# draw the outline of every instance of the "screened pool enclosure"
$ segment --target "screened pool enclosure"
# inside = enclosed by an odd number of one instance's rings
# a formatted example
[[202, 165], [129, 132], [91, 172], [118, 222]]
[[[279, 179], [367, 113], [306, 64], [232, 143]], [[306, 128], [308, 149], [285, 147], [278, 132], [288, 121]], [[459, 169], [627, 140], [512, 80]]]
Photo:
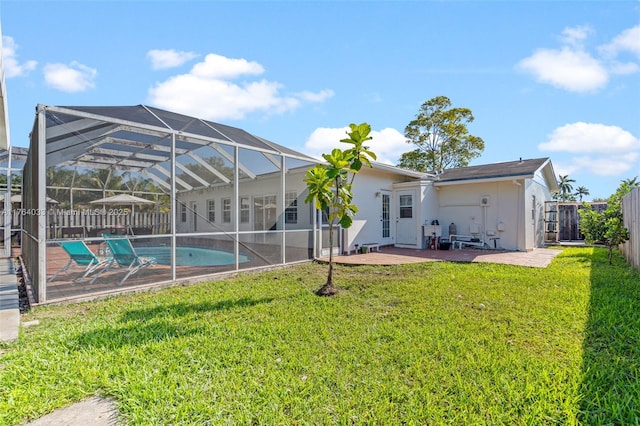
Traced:
[[303, 181], [306, 170], [314, 164], [314, 159], [236, 128], [142, 105], [119, 107], [65, 107], [38, 105], [23, 175], [22, 207], [19, 211], [22, 223], [22, 255], [38, 302], [42, 303], [199, 278], [211, 275], [267, 267], [308, 260], [314, 258], [316, 213], [310, 204], [305, 204], [306, 186]]

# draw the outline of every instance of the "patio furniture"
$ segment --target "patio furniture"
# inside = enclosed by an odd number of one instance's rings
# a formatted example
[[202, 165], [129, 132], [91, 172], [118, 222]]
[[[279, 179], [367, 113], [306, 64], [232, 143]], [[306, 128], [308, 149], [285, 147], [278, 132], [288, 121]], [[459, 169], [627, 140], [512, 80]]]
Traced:
[[367, 253], [371, 252], [375, 249], [378, 253], [380, 251], [379, 244], [377, 243], [365, 243], [360, 247], [362, 247], [362, 251], [363, 253]]
[[461, 249], [465, 247], [470, 247], [485, 248], [485, 243], [483, 240], [473, 241], [468, 241], [456, 240], [458, 241], [454, 241], [454, 249], [456, 244], [457, 244], [459, 249]]
[[141, 257], [136, 254], [135, 250], [130, 241], [126, 236], [105, 235], [105, 240], [108, 247], [114, 260], [118, 265], [127, 269], [127, 273], [118, 284], [118, 286], [122, 285], [129, 277], [139, 271], [157, 263], [155, 257]]
[[461, 249], [467, 246], [470, 247], [485, 248], [485, 244], [484, 240], [472, 236], [462, 235], [450, 235], [454, 250], [456, 246]]
[[[60, 273], [65, 272], [74, 264], [85, 267], [85, 271], [82, 277], [79, 278], [78, 281], [83, 279], [92, 273], [100, 269], [109, 267], [113, 261], [113, 257], [100, 257], [91, 251], [84, 241], [69, 241], [65, 242], [59, 242], [59, 244], [65, 251], [69, 255], [70, 259], [66, 265], [51, 276], [48, 280], [48, 282], [52, 282]], [[89, 282], [92, 283], [97, 279], [100, 274], [98, 274]]]
[[62, 227], [61, 230], [61, 237], [64, 238], [85, 238], [87, 233], [86, 228], [83, 226], [70, 226], [68, 227]]
[[131, 227], [130, 230], [131, 235], [135, 236], [142, 235], [151, 235], [152, 233], [152, 228], [150, 227]]

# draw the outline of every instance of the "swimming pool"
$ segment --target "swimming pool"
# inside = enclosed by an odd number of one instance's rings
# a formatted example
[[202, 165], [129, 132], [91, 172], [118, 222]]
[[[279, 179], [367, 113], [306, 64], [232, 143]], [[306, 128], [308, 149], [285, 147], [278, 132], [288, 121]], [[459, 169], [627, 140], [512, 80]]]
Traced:
[[[181, 246], [176, 249], [176, 266], [209, 266], [234, 265], [234, 253], [223, 250]], [[155, 246], [151, 247], [136, 247], [135, 250], [140, 257], [154, 257], [158, 264], [167, 265], [171, 265], [171, 247], [165, 246]], [[249, 262], [249, 258], [245, 255], [239, 255], [239, 263]]]

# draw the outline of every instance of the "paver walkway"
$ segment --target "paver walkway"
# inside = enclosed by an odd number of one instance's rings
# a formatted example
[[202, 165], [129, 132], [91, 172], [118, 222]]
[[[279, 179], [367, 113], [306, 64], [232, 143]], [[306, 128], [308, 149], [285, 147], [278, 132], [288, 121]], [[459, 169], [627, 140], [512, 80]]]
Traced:
[[113, 426], [118, 424], [117, 418], [118, 412], [115, 404], [112, 400], [95, 397], [75, 404], [68, 407], [59, 409], [53, 412], [27, 424], [28, 426]]
[[[367, 265], [388, 265], [434, 261], [473, 262], [482, 262], [497, 263], [544, 268], [550, 264], [554, 257], [561, 253], [561, 250], [540, 248], [525, 252], [518, 252], [495, 250], [471, 249], [441, 250], [417, 249], [411, 249], [392, 247], [382, 247], [379, 252], [372, 252], [347, 256], [334, 256], [334, 262], [342, 264]], [[319, 261], [328, 261], [328, 257], [322, 257]]]

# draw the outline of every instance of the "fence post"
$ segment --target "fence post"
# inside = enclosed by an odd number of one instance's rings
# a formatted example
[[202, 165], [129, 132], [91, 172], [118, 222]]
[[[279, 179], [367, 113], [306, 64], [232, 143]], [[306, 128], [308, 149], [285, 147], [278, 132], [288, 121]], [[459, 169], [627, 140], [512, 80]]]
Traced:
[[640, 225], [639, 221], [640, 215], [640, 188], [634, 188], [631, 192], [624, 196], [622, 200], [623, 222], [624, 226], [629, 230], [629, 240], [620, 245], [620, 249], [629, 263], [635, 267], [640, 273]]

